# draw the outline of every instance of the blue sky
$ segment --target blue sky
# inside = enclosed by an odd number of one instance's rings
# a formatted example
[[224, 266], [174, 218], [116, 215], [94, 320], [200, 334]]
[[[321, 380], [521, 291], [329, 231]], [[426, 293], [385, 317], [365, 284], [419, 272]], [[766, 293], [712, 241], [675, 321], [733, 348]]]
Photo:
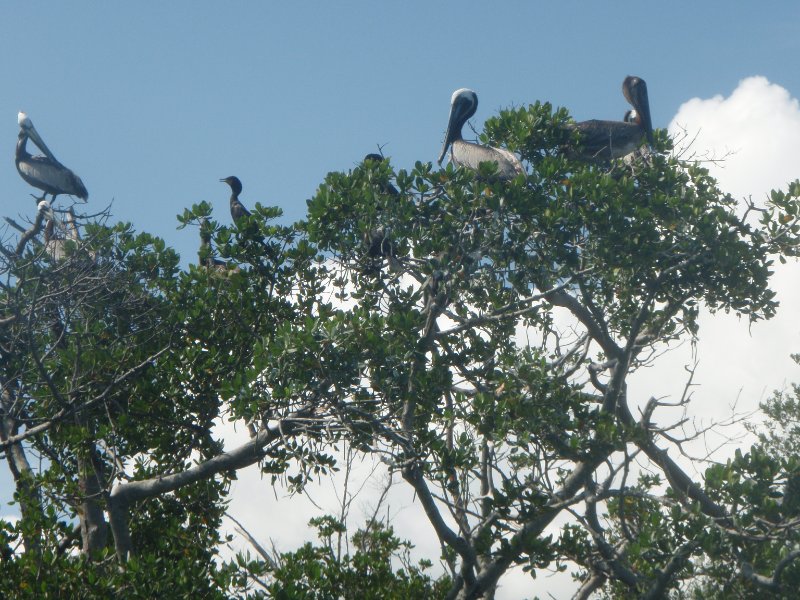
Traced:
[[[647, 80], [654, 126], [667, 127], [687, 100], [731, 95], [741, 80], [757, 74], [786, 89], [792, 99], [799, 97], [800, 2], [776, 1], [764, 6], [747, 2], [442, 2], [332, 2], [314, 4], [176, 1], [157, 3], [84, 3], [0, 2], [0, 138], [6, 149], [0, 164], [0, 216], [33, 217], [36, 206], [13, 164], [18, 110], [26, 110], [52, 151], [81, 176], [91, 195], [85, 212], [95, 212], [112, 203], [113, 216], [166, 239], [187, 261], [196, 259], [197, 231], [176, 231], [175, 215], [201, 199], [214, 203], [218, 220], [228, 222], [228, 188], [217, 180], [235, 174], [244, 182], [243, 202], [281, 206], [288, 222], [305, 217], [306, 203], [328, 171], [351, 168], [380, 143], [397, 168], [435, 160], [441, 147], [452, 90], [467, 86], [477, 91], [481, 103], [472, 124], [477, 128], [500, 108], [543, 100], [567, 107], [577, 119], [620, 119], [627, 107], [619, 89], [628, 73]], [[800, 351], [794, 322], [781, 356]], [[0, 500], [8, 501], [9, 476], [0, 466]], [[0, 514], [13, 514], [15, 507], [0, 506]], [[713, 129], [724, 135], [727, 121]], [[713, 105], [700, 120], [713, 118]]]
[[226, 188], [217, 179], [234, 173], [244, 182], [243, 200], [281, 206], [290, 220], [304, 217], [307, 200], [328, 171], [349, 168], [380, 143], [398, 167], [436, 158], [445, 129], [450, 95], [456, 87], [473, 87], [481, 97], [475, 127], [500, 108], [541, 99], [568, 107], [576, 118], [620, 118], [627, 106], [619, 91], [623, 76], [634, 73], [648, 80], [654, 125], [664, 127], [685, 99], [730, 92], [744, 76], [760, 74], [800, 94], [800, 75], [794, 66], [800, 43], [796, 34], [800, 3], [774, 2], [766, 12], [748, 3], [642, 3], [512, 2], [412, 2], [345, 2], [312, 4], [175, 2], [163, 3], [3, 3], [0, 9], [0, 82], [0, 140], [7, 140], [8, 160], [0, 165], [2, 215], [33, 214], [34, 205], [11, 160], [17, 132], [16, 111], [26, 110], [54, 153], [81, 176], [90, 191], [90, 211], [114, 202], [113, 215], [166, 238], [188, 259], [195, 257], [195, 232], [176, 232], [174, 215], [195, 201], [212, 200], [226, 218]]

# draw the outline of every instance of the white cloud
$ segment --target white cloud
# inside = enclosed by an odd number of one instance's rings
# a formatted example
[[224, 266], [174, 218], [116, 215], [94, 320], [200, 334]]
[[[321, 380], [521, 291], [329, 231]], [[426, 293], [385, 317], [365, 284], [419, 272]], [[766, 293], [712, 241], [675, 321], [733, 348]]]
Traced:
[[[237, 471], [237, 480], [233, 482], [228, 512], [242, 524], [267, 550], [271, 551], [273, 542], [277, 550], [284, 552], [295, 550], [307, 541], [317, 542], [316, 531], [307, 525], [311, 518], [328, 514], [339, 516], [341, 509], [340, 499], [345, 485], [344, 469], [345, 455], [341, 450], [334, 452], [341, 470], [308, 485], [304, 494], [289, 495], [282, 483], [271, 484], [270, 475], [262, 475], [257, 465]], [[410, 487], [395, 476], [393, 485], [378, 516], [391, 515], [390, 523], [398, 537], [412, 541], [416, 547], [411, 557], [429, 558], [435, 562], [440, 553], [438, 541]], [[360, 486], [364, 486], [351, 505], [347, 524], [353, 529], [363, 526], [367, 518], [372, 515], [388, 476], [386, 465], [369, 458], [354, 461], [350, 478], [349, 491], [352, 495]], [[247, 442], [249, 437], [244, 427], [227, 422], [217, 422], [216, 431], [224, 440], [228, 450]], [[233, 552], [223, 551], [223, 558], [230, 558], [234, 552], [246, 550], [255, 555], [248, 542], [238, 535], [232, 522], [225, 520], [222, 532], [233, 534], [236, 539], [230, 544]]]
[[708, 99], [692, 98], [682, 105], [668, 127], [670, 134], [676, 137], [685, 128], [690, 134], [690, 139], [698, 133], [692, 149], [701, 155], [708, 151], [713, 158], [721, 158], [732, 152], [723, 162], [712, 167], [712, 174], [716, 176], [725, 190], [738, 197], [750, 195], [757, 200], [772, 188], [781, 187], [800, 176], [800, 107], [796, 98], [792, 98], [786, 89], [760, 76], [743, 79], [728, 98], [718, 95]]
[[[694, 98], [684, 103], [669, 125], [670, 135], [677, 136], [685, 128], [693, 142], [692, 151], [701, 156], [723, 157], [729, 151], [734, 151], [721, 162], [707, 165], [723, 190], [742, 200], [749, 196], [761, 203], [772, 188], [785, 188], [786, 183], [800, 177], [800, 103], [782, 87], [762, 77], [751, 77], [741, 81], [730, 97]], [[702, 314], [697, 349], [699, 364], [695, 379], [694, 401], [689, 414], [702, 418], [723, 418], [737, 399], [739, 410], [753, 409], [773, 391], [800, 379], [800, 371], [790, 359], [789, 354], [800, 351], [800, 265], [793, 261], [783, 266], [776, 262], [772, 284], [781, 306], [775, 319], [748, 327], [748, 322], [726, 314]], [[651, 395], [679, 397], [685, 378], [680, 375], [682, 366], [691, 362], [691, 349], [688, 345], [661, 359], [653, 370], [634, 379], [631, 390], [644, 400]]]

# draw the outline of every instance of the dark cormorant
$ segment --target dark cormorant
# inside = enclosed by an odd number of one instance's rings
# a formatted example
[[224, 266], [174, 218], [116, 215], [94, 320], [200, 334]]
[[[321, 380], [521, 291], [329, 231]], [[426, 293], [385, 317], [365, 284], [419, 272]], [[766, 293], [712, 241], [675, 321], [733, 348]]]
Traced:
[[242, 216], [251, 216], [250, 211], [240, 202], [239, 197], [242, 191], [242, 185], [240, 180], [234, 176], [230, 176], [219, 180], [222, 182], [226, 182], [231, 188], [232, 192], [230, 199], [230, 210], [232, 218], [236, 223]]

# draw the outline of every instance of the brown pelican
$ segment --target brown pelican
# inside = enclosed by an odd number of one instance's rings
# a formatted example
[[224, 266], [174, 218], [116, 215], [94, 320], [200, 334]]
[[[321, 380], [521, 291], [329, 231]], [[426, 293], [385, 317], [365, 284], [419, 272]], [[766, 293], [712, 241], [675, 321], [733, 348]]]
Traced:
[[230, 209], [232, 218], [236, 223], [242, 216], [251, 216], [250, 212], [239, 200], [239, 196], [242, 190], [242, 185], [240, 180], [234, 176], [230, 176], [219, 180], [222, 182], [226, 182], [231, 188], [232, 192], [230, 199]]
[[[66, 257], [66, 246], [68, 241], [77, 243], [80, 239], [79, 231], [75, 222], [74, 212], [71, 206], [68, 210], [64, 223], [60, 222], [56, 217], [54, 212], [47, 201], [45, 200], [39, 202], [38, 209], [44, 214], [47, 219], [44, 232], [44, 243], [45, 251], [55, 260], [60, 260]], [[58, 233], [56, 228], [61, 231]]]
[[646, 138], [649, 145], [653, 145], [653, 134], [646, 82], [637, 76], [627, 76], [621, 88], [625, 97], [634, 109], [626, 113], [623, 121], [590, 120], [577, 123], [573, 127], [580, 132], [580, 149], [578, 153], [581, 157], [607, 160], [624, 156], [638, 148], [643, 138]]
[[497, 162], [497, 177], [502, 180], [508, 180], [525, 173], [524, 169], [518, 158], [511, 152], [505, 149], [481, 145], [464, 141], [462, 137], [462, 129], [467, 120], [475, 114], [478, 104], [478, 99], [475, 92], [466, 88], [455, 90], [452, 96], [450, 114], [444, 144], [437, 163], [441, 164], [449, 148], [451, 148], [451, 162], [455, 165], [477, 170], [481, 162]]
[[[47, 194], [52, 194], [52, 202], [60, 193], [75, 196], [85, 201], [88, 199], [88, 191], [79, 177], [72, 171], [60, 163], [46, 145], [34, 127], [31, 121], [23, 111], [17, 115], [20, 128], [15, 159], [17, 170], [25, 181], [44, 192], [41, 198], [35, 198], [40, 201], [44, 200]], [[29, 138], [45, 155], [31, 156], [28, 152], [26, 146]]]

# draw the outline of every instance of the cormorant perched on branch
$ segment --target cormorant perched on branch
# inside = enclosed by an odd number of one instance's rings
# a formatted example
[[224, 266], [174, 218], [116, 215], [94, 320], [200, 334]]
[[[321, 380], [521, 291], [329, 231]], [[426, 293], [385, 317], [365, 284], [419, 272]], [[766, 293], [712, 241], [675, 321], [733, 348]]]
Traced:
[[242, 191], [242, 183], [236, 176], [230, 176], [219, 180], [222, 182], [226, 182], [231, 188], [232, 192], [230, 199], [230, 209], [232, 218], [236, 223], [242, 216], [251, 216], [250, 211], [240, 202], [239, 197]]

